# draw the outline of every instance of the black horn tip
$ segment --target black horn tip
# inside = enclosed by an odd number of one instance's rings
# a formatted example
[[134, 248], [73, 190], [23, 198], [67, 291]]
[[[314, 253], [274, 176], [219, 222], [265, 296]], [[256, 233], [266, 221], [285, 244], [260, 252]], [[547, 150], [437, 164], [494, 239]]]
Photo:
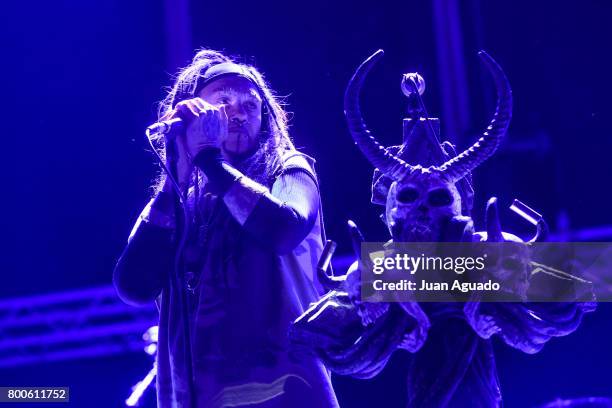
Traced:
[[485, 59], [492, 60], [494, 59], [484, 50], [479, 50], [477, 54], [481, 59]]
[[383, 49], [379, 49], [371, 55], [361, 64], [362, 66], [367, 65], [368, 65], [377, 61], [384, 56], [384, 51]]
[[500, 223], [497, 202], [497, 197], [492, 197], [487, 201], [486, 212], [486, 219], [487, 241], [490, 242], [499, 242], [503, 241], [503, 234]]
[[487, 67], [494, 77], [498, 77], [503, 80], [508, 88], [507, 92], [512, 93], [507, 82], [508, 81], [505, 74], [503, 70], [496, 60], [483, 50], [479, 50], [478, 55], [482, 63]]
[[355, 237], [360, 241], [364, 241], [363, 235], [361, 231], [354, 221], [353, 221], [349, 219], [347, 222], [348, 227], [349, 231], [350, 234]]
[[361, 243], [365, 241], [363, 236], [359, 228], [354, 221], [348, 219], [347, 223], [352, 244], [355, 255], [359, 258], [361, 257]]
[[[361, 84], [372, 67], [381, 59], [384, 54], [384, 50], [379, 49], [362, 62], [353, 75], [345, 92], [345, 105], [346, 107], [347, 98], [352, 98], [356, 97], [355, 93], [358, 94], [361, 88]], [[361, 117], [360, 113], [358, 116]], [[346, 114], [347, 109], [345, 109]]]
[[488, 65], [490, 65], [499, 66], [497, 62], [485, 51], [484, 50], [480, 50], [478, 53], [478, 55], [483, 62]]

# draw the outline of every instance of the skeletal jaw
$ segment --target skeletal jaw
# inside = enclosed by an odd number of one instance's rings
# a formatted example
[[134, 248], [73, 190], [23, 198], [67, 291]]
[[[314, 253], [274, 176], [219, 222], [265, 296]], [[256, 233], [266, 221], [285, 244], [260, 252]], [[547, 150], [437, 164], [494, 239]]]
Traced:
[[417, 165], [413, 171], [391, 185], [387, 198], [386, 209], [386, 219], [390, 232], [395, 242], [430, 242], [439, 240], [444, 221], [461, 214], [461, 200], [459, 192], [454, 183], [446, 178], [443, 173], [434, 167], [424, 168]]

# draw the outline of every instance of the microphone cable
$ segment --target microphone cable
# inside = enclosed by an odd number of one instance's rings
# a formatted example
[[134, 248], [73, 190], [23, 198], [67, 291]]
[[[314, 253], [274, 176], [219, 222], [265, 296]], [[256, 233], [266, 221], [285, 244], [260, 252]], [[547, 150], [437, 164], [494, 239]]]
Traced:
[[[185, 248], [188, 235], [189, 221], [189, 215], [186, 203], [186, 197], [181, 190], [178, 182], [152, 141], [155, 134], [159, 137], [163, 135], [159, 133], [152, 133], [148, 127], [145, 132], [148, 143], [166, 175], [170, 180], [176, 195], [175, 198], [176, 226], [181, 228], [173, 262], [173, 267], [172, 282], [178, 293], [178, 301], [182, 316], [184, 343], [185, 347], [184, 354], [187, 369], [189, 398], [189, 408], [197, 408], [194, 379], [192, 351], [188, 309], [186, 295], [186, 284], [183, 271], [184, 266], [183, 261], [183, 253]], [[176, 139], [168, 141], [168, 137], [164, 143], [167, 150], [170, 144], [176, 144]], [[169, 160], [176, 160], [172, 156]], [[181, 210], [179, 215], [178, 206]]]

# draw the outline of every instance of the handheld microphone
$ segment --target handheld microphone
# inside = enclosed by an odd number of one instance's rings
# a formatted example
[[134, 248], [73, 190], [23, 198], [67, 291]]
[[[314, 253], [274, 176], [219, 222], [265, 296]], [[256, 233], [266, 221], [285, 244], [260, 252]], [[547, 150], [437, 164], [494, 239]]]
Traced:
[[151, 125], [146, 128], [147, 134], [172, 134], [177, 132], [181, 132], [184, 128], [184, 124], [182, 118], [174, 118], [172, 119], [158, 122]]

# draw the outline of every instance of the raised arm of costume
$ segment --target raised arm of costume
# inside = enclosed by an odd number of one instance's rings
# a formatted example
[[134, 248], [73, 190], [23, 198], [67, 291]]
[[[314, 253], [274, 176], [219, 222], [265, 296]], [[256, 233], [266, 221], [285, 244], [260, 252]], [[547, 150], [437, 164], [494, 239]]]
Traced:
[[117, 263], [113, 273], [113, 283], [121, 299], [125, 302], [132, 305], [144, 305], [154, 301], [160, 293], [167, 279], [168, 272], [172, 270], [174, 251], [174, 245], [172, 239], [174, 229], [173, 204], [173, 198], [169, 193], [160, 192], [145, 208], [139, 217], [128, 239], [128, 243]]
[[318, 187], [312, 171], [296, 166], [289, 167], [276, 179], [271, 190], [247, 177], [224, 161], [218, 149], [209, 148], [199, 153], [194, 162], [204, 171], [214, 192], [223, 198], [225, 204], [233, 216], [248, 233], [264, 245], [271, 247], [279, 254], [284, 254], [293, 250], [308, 234], [312, 228], [318, 215], [319, 201]]

